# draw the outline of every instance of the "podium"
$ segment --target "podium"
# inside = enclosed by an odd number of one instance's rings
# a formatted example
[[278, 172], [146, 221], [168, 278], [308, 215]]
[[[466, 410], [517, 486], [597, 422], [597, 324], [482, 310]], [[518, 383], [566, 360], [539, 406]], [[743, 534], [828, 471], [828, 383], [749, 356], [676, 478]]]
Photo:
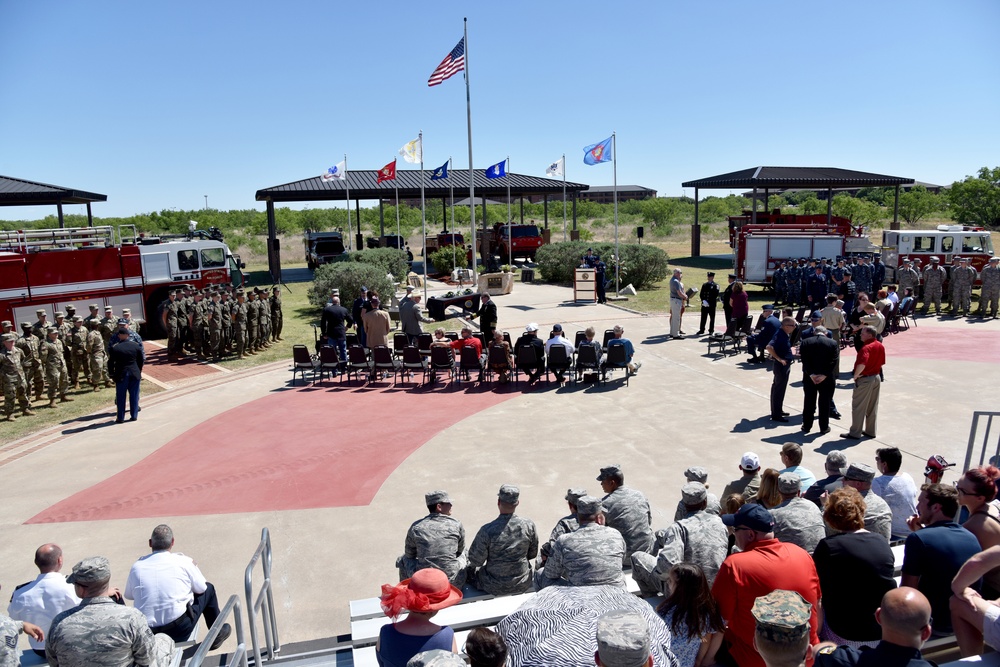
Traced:
[[596, 274], [594, 270], [590, 268], [585, 267], [575, 269], [574, 276], [574, 302], [596, 302], [597, 298], [596, 287]]

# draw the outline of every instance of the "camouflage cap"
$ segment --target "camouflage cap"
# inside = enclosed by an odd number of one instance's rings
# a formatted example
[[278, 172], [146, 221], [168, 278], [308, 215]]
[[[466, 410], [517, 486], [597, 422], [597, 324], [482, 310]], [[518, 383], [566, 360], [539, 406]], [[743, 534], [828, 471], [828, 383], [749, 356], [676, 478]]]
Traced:
[[799, 474], [792, 472], [783, 472], [779, 474], [778, 483], [778, 489], [781, 494], [789, 494], [798, 493], [801, 489], [801, 478]]
[[17, 340], [17, 335], [10, 333], [4, 333], [0, 338], [3, 342], [9, 342], [7, 341], [13, 342]]
[[586, 516], [593, 516], [603, 511], [603, 505], [601, 500], [592, 496], [586, 495], [579, 498], [576, 503], [578, 514]]
[[50, 326], [45, 328], [45, 333], [48, 334], [56, 333], [57, 334], [59, 333], [59, 329], [56, 327]]
[[123, 314], [131, 314], [131, 312], [130, 308], [123, 308], [122, 311]]
[[90, 304], [89, 307], [90, 310], [99, 310], [99, 308], [98, 304]]
[[429, 492], [425, 494], [425, 505], [429, 506], [441, 503], [453, 503], [447, 491], [441, 490], [434, 490], [436, 491]]
[[586, 489], [580, 488], [569, 488], [565, 497], [565, 500], [572, 504], [576, 505], [578, 501], [581, 497], [588, 495]]
[[[8, 320], [3, 320], [5, 321], [0, 322], [0, 326], [4, 328], [9, 328], [13, 327], [13, 326], [12, 322]], [[29, 326], [30, 328], [30, 323]]]
[[64, 319], [66, 315], [63, 311], [58, 311], [54, 313], [54, 318], [57, 319]]
[[408, 667], [467, 667], [467, 664], [463, 658], [457, 654], [452, 652], [440, 649], [435, 649], [428, 651], [424, 651], [415, 655], [406, 663]]
[[81, 316], [74, 316], [71, 320], [75, 323], [82, 323], [84, 318]]
[[28, 322], [21, 322], [20, 325], [22, 329], [30, 329], [32, 328], [32, 324]]
[[39, 308], [39, 309], [35, 311], [35, 315], [41, 316], [46, 314], [45, 309], [43, 308]]
[[498, 499], [502, 502], [510, 504], [515, 504], [519, 502], [519, 488], [514, 485], [505, 484], [500, 487], [498, 494]]
[[84, 559], [73, 566], [72, 572], [66, 579], [67, 583], [84, 585], [88, 584], [97, 583], [110, 580], [111, 574], [110, 562], [107, 558], [100, 556], [96, 556]]
[[699, 466], [691, 466], [684, 471], [684, 475], [687, 480], [693, 482], [699, 482], [703, 484], [707, 481], [708, 476], [708, 472], [706, 468]]
[[845, 480], [850, 480], [870, 483], [874, 479], [875, 473], [874, 469], [866, 464], [854, 462], [850, 464], [844, 475]]
[[605, 613], [598, 619], [596, 632], [598, 651], [601, 664], [607, 667], [640, 667], [648, 662], [651, 650], [648, 623], [642, 615], [634, 611], [620, 609]]
[[111, 305], [107, 305], [104, 309], [105, 312], [109, 312], [113, 311], [113, 307]]
[[621, 466], [617, 464], [613, 464], [600, 468], [600, 475], [596, 478], [598, 482], [610, 477], [620, 475], [622, 474]]
[[65, 307], [65, 313], [70, 314], [74, 313], [76, 309], [74, 305], [68, 303]]
[[808, 634], [812, 607], [799, 593], [787, 590], [775, 590], [767, 595], [759, 597], [755, 600], [751, 612], [756, 621], [756, 632], [771, 642], [787, 644], [795, 642]]
[[707, 489], [701, 482], [691, 481], [682, 486], [681, 492], [683, 504], [687, 506], [695, 506], [707, 500]]

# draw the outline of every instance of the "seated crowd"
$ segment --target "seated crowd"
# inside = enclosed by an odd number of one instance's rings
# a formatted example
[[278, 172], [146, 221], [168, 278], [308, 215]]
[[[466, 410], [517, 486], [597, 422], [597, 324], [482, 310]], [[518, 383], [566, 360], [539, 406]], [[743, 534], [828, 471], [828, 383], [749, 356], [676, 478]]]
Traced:
[[[63, 575], [63, 552], [57, 544], [44, 544], [36, 550], [34, 560], [40, 574], [32, 581], [15, 587], [6, 616], [0, 615], [0, 630], [4, 635], [0, 648], [0, 665], [16, 665], [17, 634], [28, 634], [31, 650], [50, 665], [136, 665], [163, 667], [169, 666], [179, 648], [175, 645], [192, 637], [200, 617], [210, 629], [221, 614], [215, 589], [190, 557], [173, 551], [174, 537], [170, 526], [162, 524], [154, 529], [149, 540], [150, 553], [135, 561], [121, 590], [113, 585], [111, 567], [107, 558], [99, 556], [85, 558], [73, 566], [71, 574]], [[218, 649], [232, 633], [232, 627], [226, 622], [220, 627], [210, 649]], [[126, 600], [133, 601], [134, 606], [126, 606]]]
[[[697, 465], [686, 470], [674, 523], [655, 531], [646, 495], [627, 485], [620, 465], [600, 468], [601, 497], [573, 487], [566, 494], [568, 514], [557, 522], [546, 540], [539, 540], [534, 522], [517, 514], [521, 496], [518, 487], [504, 484], [498, 492], [498, 517], [478, 530], [468, 550], [463, 524], [452, 516], [452, 499], [445, 490], [426, 493], [427, 516], [410, 525], [403, 554], [396, 560], [401, 584], [383, 586], [382, 608], [393, 620], [409, 609], [407, 619], [383, 627], [377, 651], [381, 665], [403, 665], [421, 650], [457, 651], [451, 630], [430, 622], [437, 610], [461, 601], [463, 585], [495, 596], [535, 592], [519, 609], [481, 637], [494, 657], [503, 654], [511, 667], [533, 664], [585, 664], [600, 642], [601, 627], [608, 612], [632, 613], [644, 639], [645, 655], [631, 664], [641, 665], [652, 655], [654, 664], [764, 666], [815, 664], [841, 665], [874, 664], [873, 657], [923, 664], [919, 649], [932, 637], [955, 635], [963, 656], [982, 653], [984, 642], [1000, 649], [1000, 514], [996, 500], [1000, 471], [992, 465], [970, 469], [955, 486], [940, 484], [940, 466], [929, 466], [921, 488], [900, 468], [902, 456], [897, 448], [879, 449], [873, 466], [830, 451], [821, 479], [803, 467], [801, 446], [786, 442], [778, 466], [762, 469], [758, 455], [747, 451], [739, 461], [740, 476], [726, 485], [720, 499], [708, 491], [707, 470]], [[648, 604], [633, 604], [627, 576], [643, 597], [661, 597], [652, 615]], [[890, 544], [902, 545], [901, 578], [897, 579], [897, 562]]]

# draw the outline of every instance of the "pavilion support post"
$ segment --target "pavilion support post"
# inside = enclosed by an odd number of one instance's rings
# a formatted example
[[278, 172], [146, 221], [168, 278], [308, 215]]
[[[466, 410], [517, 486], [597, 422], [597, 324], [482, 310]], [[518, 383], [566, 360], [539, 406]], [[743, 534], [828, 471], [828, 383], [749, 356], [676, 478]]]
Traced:
[[447, 210], [447, 199], [442, 197], [442, 212], [443, 228], [446, 233], [448, 231]]
[[[93, 219], [91, 207], [91, 203], [87, 201], [86, 205], [87, 209], [88, 227], [93, 227]], [[898, 192], [898, 185], [897, 190]], [[898, 201], [898, 196], [897, 199]]]
[[575, 191], [572, 200], [572, 216], [573, 224], [572, 229], [575, 233], [577, 230], [577, 195]]
[[519, 200], [520, 212], [520, 224], [524, 225], [524, 199], [522, 195]]
[[752, 205], [751, 220], [751, 224], [756, 224], [757, 220], [757, 196], [758, 192], [756, 187], [754, 187], [752, 195]]
[[827, 210], [827, 223], [828, 225], [832, 224], [832, 188], [827, 188], [827, 203], [828, 201]]
[[700, 257], [700, 245], [701, 237], [699, 219], [699, 190], [696, 186], [694, 193], [694, 219], [691, 231], [691, 257]]
[[63, 211], [62, 202], [58, 202], [57, 205], [58, 219], [60, 228], [64, 228], [65, 225], [64, 220], [64, 216]]
[[544, 226], [545, 230], [549, 228], [548, 217], [548, 195], [543, 200], [543, 206]]
[[385, 236], [384, 221], [384, 203], [382, 198], [380, 196], [379, 203], [379, 210], [380, 232], [380, 237]]
[[897, 184], [895, 187], [894, 206], [893, 215], [893, 221], [891, 227], [892, 230], [900, 230], [899, 219], [899, 206], [900, 186]]
[[[362, 231], [360, 213], [360, 199], [355, 199], [356, 207], [356, 216], [355, 216], [357, 223], [356, 235], [359, 240], [362, 236]], [[359, 251], [363, 249], [359, 243], [357, 249]], [[348, 211], [349, 209], [349, 202], [348, 204]], [[349, 227], [350, 230], [350, 224]]]
[[280, 249], [279, 242], [277, 238], [274, 205], [273, 201], [269, 199], [266, 204], [267, 214], [268, 242], [268, 266], [272, 281], [275, 283], [280, 283], [281, 274], [280, 263]]

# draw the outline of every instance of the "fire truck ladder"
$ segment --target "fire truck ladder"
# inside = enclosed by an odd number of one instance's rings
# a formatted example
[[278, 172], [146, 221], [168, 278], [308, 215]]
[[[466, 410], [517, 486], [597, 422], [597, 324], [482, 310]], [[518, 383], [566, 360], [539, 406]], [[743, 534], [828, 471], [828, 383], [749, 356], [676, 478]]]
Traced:
[[67, 249], [77, 249], [83, 247], [109, 247], [115, 245], [115, 230], [110, 226], [93, 227], [0, 231], [0, 249], [15, 252], [34, 252], [42, 250]]

